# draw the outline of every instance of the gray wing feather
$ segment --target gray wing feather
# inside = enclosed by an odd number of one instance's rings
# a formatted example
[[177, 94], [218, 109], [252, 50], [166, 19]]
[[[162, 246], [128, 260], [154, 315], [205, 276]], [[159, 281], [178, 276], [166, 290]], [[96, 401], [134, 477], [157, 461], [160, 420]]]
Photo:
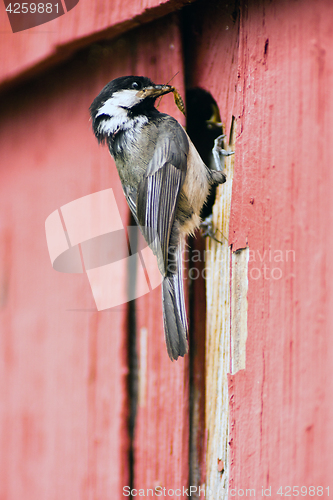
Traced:
[[137, 224], [139, 226], [139, 222], [137, 217], [136, 198], [136, 190], [131, 190], [127, 187], [123, 185], [123, 191], [125, 195], [127, 203]]
[[179, 195], [183, 182], [183, 177], [182, 172], [178, 170], [171, 164], [166, 163], [156, 174], [145, 178], [140, 185], [137, 206], [137, 213], [138, 219], [148, 243], [152, 245], [152, 249], [158, 259], [158, 264], [162, 275], [167, 275], [169, 260], [169, 249], [172, 230], [175, 231], [174, 224], [174, 218]]
[[[176, 228], [174, 222], [178, 199], [186, 175], [187, 161], [187, 155], [189, 147], [185, 132], [175, 120], [170, 121], [170, 127], [159, 130], [158, 138], [155, 149], [144, 176], [138, 187], [137, 202], [137, 218], [147, 240], [158, 259], [159, 268], [162, 274], [166, 275], [169, 262], [168, 250], [171, 243], [173, 245], [172, 234], [176, 240]], [[156, 241], [156, 235], [159, 241], [154, 245]]]
[[[187, 335], [187, 323], [184, 299], [181, 249], [175, 219], [177, 204], [181, 189], [185, 179], [187, 166], [187, 157], [189, 146], [187, 137], [181, 126], [175, 120], [171, 119], [167, 123], [165, 129], [159, 127], [159, 135], [153, 155], [143, 178], [138, 187], [136, 215], [144, 235], [157, 258], [159, 268], [164, 278], [162, 286], [163, 311], [165, 339], [168, 353], [171, 360], [175, 360], [180, 356], [184, 356], [188, 350]], [[170, 247], [175, 247], [171, 253]]]

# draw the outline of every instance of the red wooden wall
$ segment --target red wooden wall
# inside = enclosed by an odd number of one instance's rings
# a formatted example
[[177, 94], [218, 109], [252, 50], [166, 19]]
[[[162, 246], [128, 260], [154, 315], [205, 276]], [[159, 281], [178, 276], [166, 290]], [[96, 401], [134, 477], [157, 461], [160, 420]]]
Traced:
[[0, 21], [0, 31], [1, 35], [0, 54], [1, 65], [0, 70], [0, 83], [7, 88], [13, 79], [22, 80], [64, 59], [81, 47], [85, 47], [96, 40], [111, 39], [133, 28], [146, 23], [181, 8], [183, 4], [188, 4], [192, 0], [152, 0], [130, 1], [113, 0], [109, 2], [98, 0], [94, 2], [87, 0], [79, 0], [78, 5], [64, 15], [46, 24], [13, 34], [5, 10], [1, 4]]
[[248, 337], [246, 349], [246, 368], [229, 378], [230, 414], [230, 474], [229, 497], [240, 498], [249, 488], [255, 488], [258, 497], [262, 488], [272, 487], [272, 498], [278, 498], [278, 489], [297, 486], [333, 487], [332, 422], [332, 378], [330, 374], [333, 350], [332, 323], [332, 269], [329, 249], [332, 238], [332, 144], [333, 108], [332, 82], [333, 41], [332, 30], [333, 7], [330, 1], [254, 1], [241, 3], [239, 24], [233, 25], [220, 3], [193, 6], [196, 36], [191, 59], [191, 85], [209, 89], [218, 102], [228, 127], [232, 113], [237, 123], [235, 165], [229, 241], [233, 250], [250, 246], [248, 305]]
[[[162, 14], [176, 10], [183, 2], [112, 3], [104, 10], [83, 0], [62, 18], [28, 32], [11, 34], [3, 7], [0, 11], [2, 64], [0, 70], [3, 104], [0, 122], [1, 170], [0, 181], [0, 499], [122, 499], [122, 486], [182, 488], [195, 476], [198, 485], [205, 481], [204, 429], [198, 430], [199, 472], [193, 473], [193, 463], [189, 464], [189, 381], [201, 384], [198, 372], [189, 376], [189, 358], [171, 364], [167, 357], [163, 337], [159, 289], [136, 301], [138, 373], [128, 371], [128, 326], [130, 313], [128, 305], [97, 313], [86, 276], [56, 273], [51, 267], [45, 239], [44, 223], [49, 214], [67, 202], [112, 186], [125, 226], [131, 220], [108, 151], [98, 147], [91, 131], [87, 108], [105, 83], [116, 76], [133, 73], [146, 74], [157, 82], [166, 82], [179, 70], [174, 82], [183, 96], [185, 75], [187, 87], [199, 86], [210, 91], [218, 103], [228, 133], [232, 115], [236, 118], [235, 170], [229, 240], [232, 250], [250, 247], [246, 368], [229, 377], [230, 417], [229, 498], [241, 498], [240, 490], [270, 488], [275, 499], [279, 487], [333, 486], [332, 429], [332, 298], [330, 246], [332, 238], [332, 144], [333, 6], [329, 0], [252, 0], [238, 5], [198, 1], [181, 12], [159, 19]], [[138, 400], [133, 440], [128, 428], [129, 406], [128, 383], [138, 383]], [[170, 96], [165, 97], [160, 108], [182, 120]], [[87, 47], [68, 61], [46, 70], [78, 47]], [[125, 284], [128, 269], [120, 268]], [[135, 24], [150, 23], [131, 31]]]
[[[329, 249], [332, 241], [332, 186], [333, 68], [332, 3], [326, 1], [314, 2], [308, 0], [300, 2], [253, 2], [243, 9], [240, 26], [240, 47], [238, 89], [238, 137], [230, 241], [234, 249], [248, 244], [253, 253], [249, 266], [247, 369], [230, 378], [232, 445], [232, 481], [229, 487], [272, 487], [272, 495], [282, 486], [333, 486], [332, 423], [332, 378], [330, 373], [333, 359], [332, 314], [332, 269]], [[251, 275], [256, 267], [261, 271], [260, 279], [251, 279]]]
[[[177, 489], [188, 483], [189, 466], [188, 461], [189, 420], [188, 409], [189, 390], [188, 381], [188, 357], [183, 358], [171, 364], [166, 351], [162, 321], [161, 287], [137, 300], [137, 349], [139, 360], [139, 384], [143, 392], [139, 394], [136, 422], [134, 446], [134, 469], [135, 487], [145, 489], [160, 486], [168, 491]], [[149, 74], [154, 81], [168, 81], [179, 71], [172, 82], [184, 96], [183, 58], [181, 36], [178, 18], [176, 15], [152, 24], [149, 29], [142, 30], [140, 37], [140, 45], [136, 55], [135, 74]], [[168, 112], [184, 124], [184, 118], [175, 106], [172, 96], [168, 96]], [[144, 336], [147, 336], [145, 345]]]
[[[127, 371], [126, 306], [102, 313], [97, 313], [86, 275], [57, 273], [51, 268], [45, 237], [45, 221], [49, 214], [62, 205], [83, 196], [110, 186], [114, 189], [124, 222], [129, 218], [118, 180], [106, 154], [98, 149], [91, 134], [87, 111], [90, 101], [104, 83], [103, 75], [97, 71], [93, 79], [85, 80], [86, 68], [79, 63], [49, 74], [28, 87], [6, 96], [6, 104], [1, 123], [1, 282], [2, 297], [1, 324], [1, 464], [0, 497], [4, 498], [112, 498], [120, 493], [120, 484], [128, 481], [129, 473], [127, 462], [128, 445], [126, 419], [126, 377]], [[121, 63], [114, 60], [114, 69]], [[125, 278], [125, 268], [120, 271]]]
[[[182, 58], [177, 18], [171, 17], [132, 34], [94, 52], [88, 51], [68, 64], [47, 73], [23, 88], [6, 95], [6, 103], [1, 122], [1, 287], [2, 293], [1, 328], [1, 437], [0, 498], [104, 498], [122, 498], [122, 488], [130, 483], [129, 451], [131, 446], [128, 428], [129, 406], [128, 395], [128, 346], [127, 325], [129, 314], [128, 304], [97, 313], [86, 275], [56, 273], [51, 266], [45, 239], [45, 219], [57, 208], [80, 197], [109, 187], [113, 187], [125, 226], [130, 223], [129, 213], [114, 166], [106, 148], [99, 148], [91, 130], [88, 107], [107, 81], [121, 74], [148, 74], [157, 81], [164, 82], [177, 71], [176, 84], [183, 95]], [[135, 448], [136, 466], [149, 487], [187, 484], [188, 468], [188, 386], [184, 360], [172, 364], [167, 357], [162, 326], [160, 289], [140, 301], [137, 318], [138, 329], [146, 328], [148, 332], [147, 368], [144, 381], [146, 396], [139, 404]], [[171, 113], [182, 120], [171, 96], [163, 100], [160, 109]], [[118, 294], [117, 287], [126, 285], [128, 271], [123, 265], [121, 283], [115, 284], [114, 293]], [[161, 58], [165, 59], [164, 72], [158, 69]]]

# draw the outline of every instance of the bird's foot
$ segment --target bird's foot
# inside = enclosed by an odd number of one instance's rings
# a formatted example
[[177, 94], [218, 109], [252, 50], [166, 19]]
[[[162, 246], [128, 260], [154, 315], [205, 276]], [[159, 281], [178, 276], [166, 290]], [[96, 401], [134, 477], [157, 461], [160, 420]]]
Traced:
[[215, 170], [219, 171], [223, 171], [224, 169], [224, 157], [230, 156], [230, 155], [234, 154], [234, 151], [227, 151], [224, 147], [224, 141], [225, 135], [220, 135], [220, 136], [216, 138], [214, 142], [214, 146], [212, 150], [215, 166]]
[[222, 244], [222, 241], [218, 240], [215, 235], [217, 231], [214, 227], [213, 222], [213, 214], [210, 214], [208, 217], [201, 222], [200, 227], [201, 233], [203, 237], [207, 237], [208, 236], [218, 243]]

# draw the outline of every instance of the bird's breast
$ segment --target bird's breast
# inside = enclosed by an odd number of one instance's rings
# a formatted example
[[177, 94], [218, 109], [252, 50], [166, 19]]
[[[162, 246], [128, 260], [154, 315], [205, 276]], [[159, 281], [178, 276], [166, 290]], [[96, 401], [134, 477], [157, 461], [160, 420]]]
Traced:
[[110, 152], [115, 160], [120, 179], [123, 185], [136, 188], [141, 180], [146, 170], [152, 154], [151, 149], [151, 145], [148, 134], [142, 133], [143, 126], [137, 125], [124, 130], [123, 130], [116, 134], [114, 138], [109, 145]]

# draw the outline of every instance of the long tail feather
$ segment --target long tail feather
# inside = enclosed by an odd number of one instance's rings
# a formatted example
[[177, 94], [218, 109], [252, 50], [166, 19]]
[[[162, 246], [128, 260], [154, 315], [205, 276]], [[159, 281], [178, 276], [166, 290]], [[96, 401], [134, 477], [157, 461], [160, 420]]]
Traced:
[[178, 261], [178, 272], [164, 278], [162, 285], [163, 312], [165, 337], [166, 345], [168, 354], [171, 360], [177, 360], [179, 356], [184, 356], [188, 351], [188, 343], [187, 339], [188, 335], [188, 331], [185, 306], [184, 298], [182, 272], [182, 268], [181, 257]]

